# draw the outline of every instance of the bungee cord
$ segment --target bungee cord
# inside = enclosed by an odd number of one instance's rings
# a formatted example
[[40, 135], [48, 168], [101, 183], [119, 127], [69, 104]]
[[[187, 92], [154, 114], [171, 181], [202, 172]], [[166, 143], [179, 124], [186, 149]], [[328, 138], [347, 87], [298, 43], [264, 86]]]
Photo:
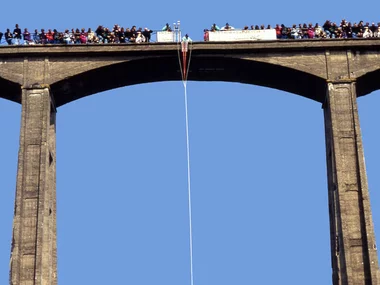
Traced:
[[[192, 214], [191, 191], [191, 182], [190, 159], [189, 131], [188, 108], [187, 83], [187, 80], [189, 69], [191, 57], [191, 42], [187, 42], [183, 41], [182, 43], [178, 44], [178, 56], [181, 75], [184, 88], [185, 117], [186, 135], [186, 144], [187, 166], [187, 177], [188, 199], [188, 204], [189, 226], [189, 237], [190, 259], [190, 285], [194, 285], [193, 262], [193, 244], [192, 221]], [[182, 60], [181, 62], [180, 46], [182, 53]], [[189, 51], [189, 58], [187, 61], [187, 54]]]

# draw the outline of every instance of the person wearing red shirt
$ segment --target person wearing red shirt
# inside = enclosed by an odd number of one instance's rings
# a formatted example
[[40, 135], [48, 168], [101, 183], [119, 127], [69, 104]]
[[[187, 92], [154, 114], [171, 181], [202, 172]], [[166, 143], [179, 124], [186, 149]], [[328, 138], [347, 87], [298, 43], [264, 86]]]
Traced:
[[278, 38], [279, 40], [282, 36], [282, 29], [280, 25], [278, 24], [277, 23], [275, 27], [276, 33], [277, 40]]
[[52, 29], [48, 29], [48, 32], [46, 34], [46, 43], [50, 43], [50, 44], [54, 43], [54, 33], [50, 30]]

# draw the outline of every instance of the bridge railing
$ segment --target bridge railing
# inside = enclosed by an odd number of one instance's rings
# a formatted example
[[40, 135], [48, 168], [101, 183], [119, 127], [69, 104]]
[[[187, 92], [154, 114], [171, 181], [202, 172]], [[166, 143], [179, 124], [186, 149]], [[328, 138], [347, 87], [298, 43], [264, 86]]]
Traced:
[[232, 41], [241, 41], [272, 40], [277, 40], [276, 33], [276, 29], [263, 29], [261, 30], [237, 30], [215, 31], [210, 31], [206, 32], [207, 34], [205, 38], [206, 41], [221, 41], [225, 42]]

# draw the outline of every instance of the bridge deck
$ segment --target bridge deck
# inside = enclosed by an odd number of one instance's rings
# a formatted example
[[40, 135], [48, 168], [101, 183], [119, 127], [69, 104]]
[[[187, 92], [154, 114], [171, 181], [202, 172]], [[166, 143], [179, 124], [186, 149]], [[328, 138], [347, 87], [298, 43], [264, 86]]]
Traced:
[[[337, 81], [357, 82], [357, 96], [362, 96], [380, 88], [380, 83], [377, 79], [380, 75], [380, 64], [377, 59], [380, 54], [380, 38], [371, 38], [367, 39], [312, 39], [233, 42], [193, 42], [191, 48], [192, 57], [188, 79], [196, 81], [213, 81], [236, 82], [263, 86], [277, 89], [296, 94], [323, 103], [325, 99], [327, 81]], [[179, 43], [144, 43], [140, 44], [108, 44], [38, 45], [0, 46], [0, 97], [20, 103], [21, 86], [29, 86], [36, 83], [50, 85], [57, 107], [88, 95], [120, 87], [136, 84], [151, 82], [181, 80], [178, 62]]]

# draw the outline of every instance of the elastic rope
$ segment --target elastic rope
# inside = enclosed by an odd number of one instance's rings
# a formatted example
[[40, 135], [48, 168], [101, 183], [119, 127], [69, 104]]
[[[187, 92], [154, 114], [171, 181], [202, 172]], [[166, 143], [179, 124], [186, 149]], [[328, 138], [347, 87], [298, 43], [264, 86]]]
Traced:
[[[192, 214], [191, 191], [191, 182], [190, 159], [190, 154], [189, 135], [189, 131], [188, 108], [187, 85], [187, 76], [189, 68], [189, 65], [187, 66], [186, 77], [185, 79], [182, 69], [181, 55], [180, 52], [181, 42], [179, 42], [178, 47], [178, 56], [181, 75], [184, 88], [185, 113], [186, 138], [186, 144], [187, 166], [187, 177], [188, 199], [188, 204], [189, 226], [189, 238], [190, 260], [190, 285], [194, 285], [193, 262], [193, 243], [192, 222]], [[189, 62], [190, 64], [191, 53], [190, 49], [189, 58]]]
[[192, 48], [192, 42], [188, 42], [189, 58], [186, 72], [186, 76], [185, 80], [187, 83], [187, 80], [189, 72], [190, 64], [191, 60]]
[[191, 197], [191, 185], [190, 164], [190, 156], [189, 123], [189, 117], [188, 113], [187, 96], [187, 87], [185, 82], [184, 86], [185, 90], [185, 106], [186, 128], [186, 144], [187, 166], [187, 189], [188, 197], [189, 219], [189, 233], [190, 239], [189, 237], [190, 251], [190, 284], [192, 285], [194, 284], [193, 263], [193, 220], [192, 216]]
[[190, 284], [192, 285], [194, 284], [193, 279], [194, 281], [193, 274], [193, 243], [192, 222], [192, 213], [191, 192], [191, 182], [190, 161], [190, 156], [189, 135], [188, 110], [188, 106], [187, 89], [186, 82], [184, 85], [185, 113], [186, 129], [186, 143], [187, 161], [187, 165], [188, 197], [188, 203], [189, 225], [189, 234], [190, 256]]
[[181, 42], [179, 42], [177, 46], [178, 57], [180, 70], [182, 81], [183, 83], [184, 81], [184, 76], [182, 70], [181, 53], [180, 55]]

